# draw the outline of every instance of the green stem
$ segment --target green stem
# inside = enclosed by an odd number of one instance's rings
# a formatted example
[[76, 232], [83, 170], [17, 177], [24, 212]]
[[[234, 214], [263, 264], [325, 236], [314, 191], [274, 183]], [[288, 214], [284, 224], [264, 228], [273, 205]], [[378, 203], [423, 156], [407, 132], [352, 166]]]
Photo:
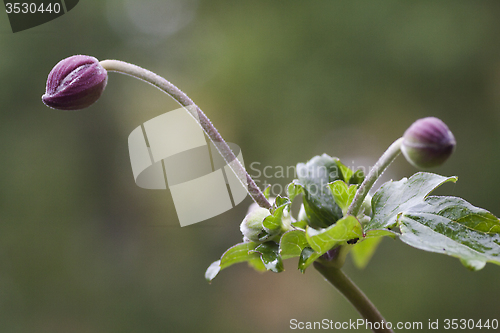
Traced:
[[347, 211], [347, 215], [357, 216], [364, 200], [369, 191], [377, 180], [391, 163], [397, 158], [401, 152], [400, 148], [403, 140], [403, 138], [399, 138], [399, 139], [392, 143], [376, 163], [370, 171], [362, 183], [357, 191], [353, 200]]
[[248, 192], [256, 203], [263, 208], [270, 209], [271, 205], [262, 192], [258, 187], [217, 130], [205, 114], [187, 95], [174, 85], [162, 77], [150, 71], [135, 65], [117, 60], [104, 60], [99, 63], [108, 71], [117, 72], [135, 77], [153, 85], [166, 93], [170, 96], [188, 111], [196, 120], [213, 143], [228, 165], [233, 171], [242, 184], [247, 188]]
[[[356, 309], [367, 322], [372, 323], [372, 330], [376, 333], [393, 333], [393, 331], [385, 326], [386, 321], [385, 320], [378, 310], [362, 291], [343, 273], [341, 269], [324, 265], [317, 261], [314, 262], [314, 266], [326, 280], [332, 284]], [[373, 328], [375, 327], [380, 327], [377, 329]]]

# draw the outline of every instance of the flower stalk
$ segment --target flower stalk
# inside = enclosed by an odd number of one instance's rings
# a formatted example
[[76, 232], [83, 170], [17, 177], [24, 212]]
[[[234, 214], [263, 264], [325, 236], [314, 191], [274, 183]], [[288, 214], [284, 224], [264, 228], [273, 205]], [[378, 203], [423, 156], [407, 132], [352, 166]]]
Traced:
[[271, 205], [269, 202], [232, 151], [226, 142], [202, 110], [183, 92], [169, 81], [158, 75], [148, 70], [132, 64], [117, 60], [104, 60], [99, 63], [108, 71], [115, 72], [129, 75], [142, 80], [158, 88], [170, 96], [190, 113], [196, 120], [213, 143], [224, 159], [251, 196], [254, 201], [262, 208], [270, 209]]
[[403, 138], [399, 138], [394, 142], [389, 147], [379, 159], [374, 166], [370, 171], [362, 183], [357, 191], [353, 200], [347, 211], [347, 215], [357, 216], [365, 198], [372, 187], [376, 181], [383, 173], [392, 162], [398, 157], [401, 152], [401, 145], [403, 141]]
[[338, 290], [356, 309], [361, 315], [365, 319], [372, 324], [372, 330], [376, 333], [393, 333], [392, 329], [386, 327], [384, 318], [373, 304], [359, 288], [345, 275], [341, 269], [335, 267], [323, 265], [320, 261], [314, 262], [314, 266], [322, 276]]

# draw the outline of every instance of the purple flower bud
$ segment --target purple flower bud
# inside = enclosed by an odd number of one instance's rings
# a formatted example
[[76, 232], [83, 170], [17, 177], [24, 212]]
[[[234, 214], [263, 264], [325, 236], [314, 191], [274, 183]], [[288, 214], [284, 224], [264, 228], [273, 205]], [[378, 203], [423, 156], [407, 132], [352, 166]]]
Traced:
[[46, 92], [42, 97], [42, 101], [49, 107], [62, 110], [77, 110], [85, 108], [94, 103], [101, 95], [104, 90], [107, 83], [107, 72], [94, 57], [82, 55], [75, 55], [62, 60], [52, 69], [48, 76], [46, 87]]
[[339, 246], [329, 250], [320, 257], [327, 261], [330, 262], [338, 258], [341, 247]]
[[430, 168], [438, 166], [444, 163], [454, 151], [456, 141], [452, 133], [444, 122], [437, 118], [433, 117], [427, 117], [415, 121], [406, 131], [403, 136], [403, 141], [401, 149], [406, 159], [413, 165], [418, 168]]

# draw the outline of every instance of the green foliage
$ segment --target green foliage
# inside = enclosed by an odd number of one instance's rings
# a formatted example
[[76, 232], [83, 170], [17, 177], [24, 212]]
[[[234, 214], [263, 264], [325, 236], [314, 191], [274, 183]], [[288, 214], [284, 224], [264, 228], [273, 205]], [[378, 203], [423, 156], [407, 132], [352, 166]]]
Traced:
[[420, 172], [407, 179], [405, 178], [397, 182], [388, 182], [375, 194], [372, 201], [373, 217], [365, 229], [370, 230], [392, 228], [398, 225], [401, 232], [400, 239], [411, 246], [428, 251], [442, 253], [459, 258], [469, 268], [475, 270], [483, 268], [486, 262], [492, 262], [500, 264], [500, 223], [497, 217], [483, 209], [475, 207], [461, 198], [435, 196], [427, 197], [432, 190], [444, 183], [450, 181], [456, 182], [457, 177], [445, 177], [434, 174]]
[[249, 250], [249, 255], [253, 253], [258, 253], [266, 269], [278, 273], [283, 271], [283, 265], [281, 256], [279, 254], [279, 245], [272, 241], [263, 243], [258, 246], [253, 250]]
[[317, 259], [320, 257], [320, 254], [316, 252], [311, 248], [309, 247], [305, 247], [300, 256], [298, 267], [299, 270], [303, 273], [305, 272], [306, 268], [310, 265]]
[[397, 224], [397, 215], [409, 208], [422, 202], [425, 197], [433, 190], [442, 184], [449, 181], [455, 182], [458, 178], [454, 177], [445, 177], [430, 173], [419, 172], [408, 179], [404, 178], [399, 181], [390, 181], [384, 184], [375, 194], [372, 199], [372, 206], [373, 214], [370, 223], [365, 226], [365, 231], [392, 228]]
[[[459, 258], [466, 267], [473, 270], [482, 269], [487, 262], [500, 263], [500, 220], [489, 212], [472, 205], [461, 198], [429, 195], [435, 188], [447, 182], [455, 182], [457, 177], [445, 177], [430, 173], [420, 172], [407, 179], [387, 182], [375, 193], [371, 201], [371, 216], [349, 216], [346, 212], [354, 197], [359, 183], [364, 176], [345, 167], [338, 159], [324, 155], [315, 157], [305, 164], [298, 164], [298, 178], [287, 186], [288, 197], [277, 197], [271, 209], [271, 214], [264, 219], [263, 226], [269, 233], [278, 232], [274, 238], [263, 243], [251, 242], [238, 244], [228, 250], [207, 269], [206, 278], [211, 281], [220, 270], [239, 262], [247, 262], [256, 269], [277, 272], [283, 271], [283, 260], [299, 256], [298, 268], [302, 273], [314, 262], [322, 257], [325, 253], [338, 247], [337, 256], [342, 253], [341, 266], [346, 254], [350, 251], [354, 262], [360, 269], [366, 266], [384, 236], [394, 237], [399, 236], [402, 241], [414, 247], [428, 251], [442, 253]], [[301, 193], [306, 216], [295, 222], [290, 215], [291, 202]]]
[[337, 159], [336, 162], [336, 164], [340, 171], [342, 175], [342, 179], [346, 182], [349, 182], [354, 173], [353, 170], [352, 170], [346, 166]]
[[462, 199], [457, 197], [439, 196], [430, 196], [425, 199], [423, 204], [414, 206], [408, 211], [409, 213], [413, 212], [433, 214], [442, 216], [454, 221], [476, 231], [491, 234], [500, 233], [500, 226], [499, 219], [488, 211], [474, 206]]
[[280, 244], [280, 249], [279, 254], [281, 255], [282, 259], [286, 259], [300, 256], [304, 248], [308, 246], [308, 242], [304, 231], [298, 230], [292, 230], [287, 232], [281, 237]]
[[232, 265], [237, 263], [254, 260], [259, 258], [259, 254], [256, 252], [251, 252], [261, 244], [254, 242], [246, 242], [237, 244], [230, 248], [222, 255], [221, 259], [216, 261], [210, 265], [205, 274], [205, 278], [210, 282], [219, 272], [219, 271]]
[[287, 192], [289, 200], [293, 202], [296, 196], [303, 193], [303, 189], [301, 185], [297, 183], [296, 184], [296, 180], [293, 180], [287, 187]]
[[298, 220], [300, 221], [293, 222], [290, 224], [294, 227], [300, 229], [306, 229], [307, 225], [308, 225], [307, 220]]
[[263, 225], [266, 230], [271, 233], [282, 228], [282, 222], [285, 209], [289, 209], [290, 202], [287, 198], [283, 198], [278, 196], [275, 201], [271, 210], [271, 215], [267, 216], [263, 221]]
[[348, 240], [356, 240], [362, 238], [362, 229], [361, 225], [355, 217], [351, 216], [346, 216], [330, 227], [323, 229], [315, 229], [309, 226], [306, 231], [306, 238], [309, 245], [308, 250], [301, 255], [301, 260], [299, 263], [299, 268], [302, 272], [319, 257], [328, 251], [338, 246], [346, 245]]
[[271, 185], [269, 185], [264, 189], [263, 193], [265, 197], [265, 198], [269, 200], [270, 199], [270, 195]]
[[343, 216], [341, 209], [336, 203], [332, 196], [330, 191], [327, 187], [328, 184], [337, 180], [343, 180], [343, 175], [337, 163], [338, 159], [324, 154], [321, 156], [316, 156], [305, 164], [301, 163], [297, 164], [297, 169], [298, 181], [295, 183], [301, 185], [303, 189], [303, 202], [309, 225], [316, 228], [326, 228], [333, 224]]
[[461, 198], [451, 197], [429, 197], [420, 205], [416, 206], [400, 215], [398, 220], [401, 232], [401, 240], [409, 245], [423, 250], [445, 254], [459, 258], [464, 265], [472, 270], [478, 270], [483, 268], [487, 262], [500, 264], [500, 220], [487, 211], [473, 206]]
[[328, 185], [335, 201], [337, 205], [341, 208], [344, 216], [348, 208], [352, 202], [356, 193], [357, 187], [356, 185], [352, 185], [348, 186], [343, 180], [338, 180]]
[[346, 166], [339, 160], [337, 158], [336, 163], [342, 175], [342, 180], [344, 180], [347, 184], [351, 185], [352, 184], [356, 185], [357, 184], [361, 184], [365, 177], [363, 171], [361, 170], [354, 171]]
[[311, 248], [315, 250], [320, 256], [329, 250], [352, 239], [362, 238], [362, 229], [360, 224], [354, 216], [346, 216], [330, 227], [323, 229], [315, 229], [311, 227], [307, 227], [306, 236], [307, 240]]

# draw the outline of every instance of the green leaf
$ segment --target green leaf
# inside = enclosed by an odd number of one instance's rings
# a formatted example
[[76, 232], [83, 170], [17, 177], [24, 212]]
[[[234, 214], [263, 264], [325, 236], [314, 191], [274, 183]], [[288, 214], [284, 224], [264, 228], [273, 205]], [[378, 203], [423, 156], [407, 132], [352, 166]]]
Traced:
[[348, 184], [352, 184], [357, 185], [361, 184], [364, 180], [365, 179], [365, 175], [363, 171], [361, 170], [356, 170], [348, 182]]
[[499, 219], [486, 210], [474, 206], [461, 198], [451, 197], [439, 197], [433, 196], [428, 198], [423, 202], [410, 208], [399, 217], [399, 222], [401, 233], [400, 237], [402, 241], [412, 246], [423, 250], [445, 254], [459, 258], [466, 267], [473, 270], [479, 270], [489, 261], [500, 265], [500, 223]]
[[365, 177], [364, 172], [360, 169], [354, 172], [352, 169], [346, 166], [339, 160], [338, 159], [336, 163], [340, 170], [342, 175], [342, 180], [348, 184], [350, 185], [354, 184], [354, 185], [362, 183]]
[[353, 200], [356, 193], [357, 187], [356, 185], [352, 185], [348, 186], [343, 180], [338, 180], [328, 185], [336, 203], [341, 209], [344, 215], [345, 215], [348, 208]]
[[267, 216], [263, 221], [263, 225], [271, 234], [278, 229], [282, 228], [283, 224], [282, 220], [284, 213], [284, 209], [288, 209], [290, 202], [287, 198], [285, 199], [278, 196], [275, 202], [281, 205], [277, 206], [273, 206], [273, 209], [271, 209], [271, 215]]
[[263, 272], [267, 271], [267, 269], [262, 261], [262, 260], [259, 256], [258, 258], [254, 258], [249, 260], [248, 262], [249, 266], [256, 270], [256, 271]]
[[290, 201], [291, 201], [292, 203], [296, 196], [302, 193], [303, 193], [303, 186], [295, 182], [297, 181], [295, 180], [287, 185], [287, 194]]
[[249, 253], [261, 244], [254, 242], [246, 242], [240, 243], [235, 245], [230, 248], [221, 256], [220, 264], [221, 270], [237, 263], [247, 261], [251, 259], [257, 257], [251, 253]]
[[426, 213], [408, 213], [401, 215], [399, 221], [401, 232], [401, 240], [411, 246], [427, 251], [441, 253], [460, 258], [467, 267], [473, 270], [478, 270], [484, 267], [487, 262], [492, 262], [500, 265], [500, 234], [490, 234], [474, 230], [454, 221], [442, 216]]
[[278, 273], [284, 270], [283, 266], [282, 259], [279, 254], [279, 245], [271, 240], [270, 242], [266, 242], [259, 245], [255, 249], [250, 251], [252, 253], [256, 253], [260, 254], [260, 257], [266, 269]]
[[476, 207], [472, 205], [463, 199], [457, 197], [443, 196], [428, 196], [423, 203], [414, 206], [409, 209], [410, 212], [430, 213], [445, 217], [457, 223], [459, 223], [471, 229], [487, 233], [500, 233], [500, 220], [488, 211], [484, 209]]
[[296, 230], [286, 232], [281, 238], [280, 243], [280, 248], [279, 252], [283, 260], [294, 257], [300, 256], [304, 248], [308, 246], [308, 244], [305, 233], [304, 231]]
[[271, 186], [270, 184], [264, 189], [263, 193], [266, 199], [269, 200], [270, 196], [270, 192]]
[[298, 267], [301, 272], [304, 273], [307, 267], [312, 264], [315, 260], [319, 258], [321, 255], [316, 252], [311, 248], [309, 247], [305, 247], [302, 252], [299, 259]]
[[376, 230], [372, 230], [365, 232], [364, 239], [375, 238], [384, 236], [388, 236], [394, 239], [398, 235], [396, 232], [389, 230], [380, 230], [374, 229]]
[[327, 228], [318, 230], [308, 227], [306, 231], [306, 238], [308, 246], [306, 244], [301, 253], [299, 261], [299, 271], [304, 272], [306, 268], [322, 255], [331, 249], [342, 244], [346, 244], [348, 240], [358, 239], [364, 239], [364, 242], [370, 242], [372, 239], [367, 237], [377, 237], [389, 235], [395, 238], [395, 234], [387, 231], [377, 230], [373, 231], [373, 235], [367, 236], [363, 238], [362, 227], [356, 218], [352, 216], [346, 216], [333, 225]]
[[362, 227], [356, 218], [352, 216], [346, 216], [330, 227], [323, 229], [316, 229], [308, 227], [306, 231], [306, 238], [311, 248], [321, 255], [331, 249], [335, 246], [343, 243], [349, 240], [362, 237]]
[[327, 185], [337, 180], [343, 180], [343, 176], [337, 164], [338, 159], [324, 154], [321, 156], [316, 156], [305, 164], [301, 163], [297, 164], [297, 169], [298, 179], [297, 184], [302, 185], [304, 193], [303, 200], [304, 206], [309, 223], [312, 227], [319, 228], [325, 228], [333, 224], [343, 216], [341, 209], [335, 202]]
[[352, 258], [355, 265], [359, 268], [364, 268], [372, 257], [381, 241], [384, 237], [375, 237], [371, 238], [367, 238], [359, 242], [352, 248], [351, 253]]
[[290, 204], [292, 202], [286, 197], [281, 197], [279, 194], [275, 199], [275, 200], [271, 209], [271, 211], [272, 211], [282, 206]]
[[210, 265], [205, 274], [205, 278], [209, 281], [213, 280], [218, 273], [222, 270], [234, 264], [247, 261], [252, 261], [256, 259], [260, 259], [260, 255], [257, 253], [249, 253], [261, 244], [253, 242], [243, 242], [245, 243], [240, 243], [233, 246], [223, 253], [220, 260], [216, 261]]
[[372, 206], [373, 212], [371, 220], [365, 227], [365, 232], [370, 230], [391, 228], [395, 226], [397, 222], [397, 217], [399, 213], [404, 212], [410, 208], [422, 202], [429, 193], [442, 184], [450, 181], [454, 182], [458, 179], [455, 177], [445, 177], [431, 173], [419, 172], [408, 179], [404, 178], [399, 181], [391, 181], [384, 184], [375, 194], [372, 199]]
[[303, 220], [299, 220], [301, 221], [292, 222], [291, 225], [296, 228], [303, 229], [305, 230], [307, 226], [307, 221]]
[[337, 160], [336, 163], [340, 170], [342, 174], [342, 179], [347, 183], [349, 182], [354, 173], [351, 169], [346, 166], [339, 160]]

